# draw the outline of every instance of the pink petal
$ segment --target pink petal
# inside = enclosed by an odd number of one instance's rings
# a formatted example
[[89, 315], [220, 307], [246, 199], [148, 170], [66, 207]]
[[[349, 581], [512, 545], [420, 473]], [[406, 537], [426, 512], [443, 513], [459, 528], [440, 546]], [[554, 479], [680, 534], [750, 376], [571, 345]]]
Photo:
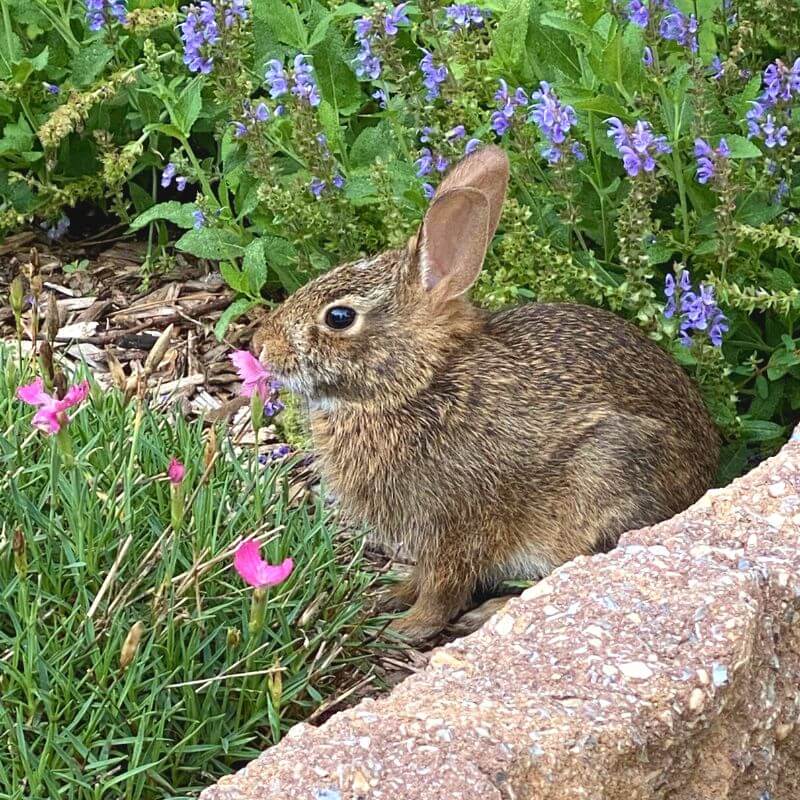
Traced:
[[69, 419], [58, 406], [56, 402], [53, 402], [40, 408], [34, 416], [32, 420], [32, 425], [46, 433], [51, 434], [57, 434], [61, 428], [62, 422], [67, 423]]
[[256, 390], [262, 398], [266, 399], [269, 392], [267, 384], [269, 373], [263, 366], [248, 350], [237, 350], [232, 353], [230, 357], [243, 383], [241, 391], [242, 395], [250, 398]]
[[42, 406], [54, 400], [51, 395], [44, 391], [43, 379], [39, 376], [30, 384], [17, 388], [17, 397], [25, 403], [36, 406]]
[[167, 472], [170, 482], [174, 484], [180, 484], [184, 479], [186, 470], [184, 465], [174, 457], [170, 461]]
[[64, 404], [62, 408], [68, 408], [82, 402], [88, 395], [90, 388], [89, 382], [85, 380], [78, 384], [71, 386], [67, 391], [61, 403]]
[[279, 565], [274, 566], [262, 561], [259, 570], [259, 576], [260, 586], [272, 586], [280, 584], [288, 578], [293, 569], [293, 562], [292, 558], [287, 558]]
[[257, 588], [276, 585], [284, 581], [291, 574], [293, 567], [293, 562], [291, 558], [287, 558], [278, 566], [271, 566], [260, 557], [260, 548], [258, 544], [251, 540], [242, 543], [237, 549], [234, 556], [234, 567], [241, 577], [249, 584]]

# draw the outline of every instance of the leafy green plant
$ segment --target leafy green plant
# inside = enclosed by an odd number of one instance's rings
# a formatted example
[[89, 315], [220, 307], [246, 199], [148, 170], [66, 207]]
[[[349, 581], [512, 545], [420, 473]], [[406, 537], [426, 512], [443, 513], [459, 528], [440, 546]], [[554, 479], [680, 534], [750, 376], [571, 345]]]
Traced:
[[[336, 534], [322, 503], [296, 503], [290, 481], [291, 465], [277, 460], [261, 465], [251, 447], [242, 448], [225, 436], [204, 440], [201, 423], [187, 423], [178, 413], [154, 411], [113, 391], [77, 391], [58, 435], [49, 437], [30, 429], [30, 417], [15, 392], [31, 378], [0, 348], [0, 694], [0, 793], [3, 797], [138, 798], [186, 797], [253, 756], [349, 686], [370, 676], [378, 649], [378, 621], [367, 614], [366, 597], [376, 577], [362, 570], [361, 541]], [[257, 626], [248, 631], [253, 593], [231, 569], [236, 544], [252, 536], [261, 543], [272, 564], [293, 556], [294, 570], [286, 581], [268, 590]], [[187, 466], [176, 473], [169, 461], [176, 456]]]
[[[501, 141], [512, 161], [511, 196], [476, 296], [488, 306], [527, 300], [573, 300], [603, 305], [635, 321], [693, 372], [730, 443], [720, 479], [725, 481], [781, 442], [800, 413], [800, 369], [792, 360], [800, 337], [798, 135], [798, 61], [794, 2], [779, 0], [494, 0], [477, 7], [418, 0], [398, 6], [315, 0], [223, 0], [177, 9], [132, 1], [123, 25], [107, 7], [99, 30], [90, 31], [83, 6], [64, 7], [56, 0], [7, 0], [0, 40], [0, 78], [5, 82], [0, 145], [0, 220], [8, 229], [36, 221], [58, 235], [60, 214], [85, 201], [104, 205], [149, 242], [151, 263], [168, 247], [217, 263], [237, 296], [217, 331], [258, 304], [273, 302], [339, 261], [403, 243], [418, 223], [443, 168], [482, 142]], [[686, 271], [692, 279], [669, 318], [670, 301], [663, 292]]]

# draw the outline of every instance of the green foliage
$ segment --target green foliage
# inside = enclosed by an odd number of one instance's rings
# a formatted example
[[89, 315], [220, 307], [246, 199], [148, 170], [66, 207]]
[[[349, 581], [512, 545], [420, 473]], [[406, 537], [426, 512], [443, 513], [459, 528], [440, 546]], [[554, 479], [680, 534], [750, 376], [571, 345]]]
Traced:
[[[272, 302], [336, 263], [404, 242], [424, 212], [423, 181], [415, 164], [424, 145], [453, 161], [462, 155], [466, 139], [496, 140], [491, 124], [499, 78], [532, 93], [544, 79], [578, 113], [570, 135], [586, 151], [586, 159], [547, 163], [542, 135], [521, 108], [502, 141], [512, 161], [511, 199], [475, 297], [489, 305], [533, 299], [575, 300], [603, 305], [631, 319], [671, 351], [694, 374], [730, 443], [737, 469], [778, 445], [800, 414], [800, 367], [793, 362], [800, 339], [800, 249], [797, 109], [789, 122], [788, 145], [768, 148], [763, 137], [749, 138], [745, 116], [762, 90], [762, 72], [779, 57], [790, 67], [796, 51], [796, 3], [786, 0], [741, 0], [730, 20], [721, 1], [677, 2], [683, 14], [699, 13], [696, 51], [662, 35], [657, 10], [643, 29], [629, 20], [628, 2], [596, 0], [490, 0], [486, 25], [453, 32], [440, 2], [411, 2], [395, 36], [381, 34], [374, 47], [383, 64], [379, 79], [356, 74], [354, 20], [377, 13], [375, 30], [383, 31], [382, 11], [362, 2], [252, 0], [249, 18], [225, 30], [209, 75], [189, 72], [176, 26], [184, 12], [131, 2], [128, 26], [110, 24], [95, 34], [86, 29], [82, 7], [43, 0], [33, 6], [14, 0], [0, 30], [0, 77], [6, 90], [0, 101], [0, 228], [52, 222], [82, 201], [104, 205], [138, 232], [153, 227], [150, 249], [167, 245], [215, 262], [239, 296], [216, 328], [220, 336], [231, 320], [261, 303]], [[663, 277], [682, 268], [713, 287], [731, 326], [720, 352], [699, 335], [690, 351], [678, 342], [678, 322], [664, 318]], [[630, 125], [645, 119], [672, 147], [645, 181], [629, 179], [605, 124], [612, 115]], [[312, 64], [321, 102], [312, 106], [289, 94], [273, 99], [262, 77], [273, 58], [289, 70], [299, 52]], [[697, 181], [693, 146], [698, 136], [716, 145], [723, 136], [731, 151], [724, 177], [704, 186]], [[420, 69], [421, 47], [449, 72], [438, 98], [427, 98]], [[161, 182], [167, 162], [188, 182], [183, 192]], [[252, 111], [265, 102], [270, 120], [253, 122]], [[59, 95], [49, 94], [42, 81], [60, 85]], [[466, 138], [445, 136], [463, 124]], [[647, 46], [654, 63], [642, 63]]]
[[[155, 799], [187, 797], [253, 757], [335, 694], [365, 676], [375, 663], [377, 622], [365, 613], [365, 594], [376, 578], [362, 570], [361, 541], [336, 534], [322, 505], [293, 502], [289, 467], [276, 462], [261, 467], [250, 447], [239, 447], [220, 431], [218, 451], [205, 449], [200, 423], [187, 423], [179, 413], [146, 410], [137, 424], [135, 402], [125, 407], [119, 393], [93, 390], [68, 427], [75, 465], [67, 464], [55, 438], [30, 431], [30, 410], [14, 397], [17, 386], [29, 380], [0, 349], [0, 671], [0, 796], [11, 799], [68, 797], [75, 800], [115, 797]], [[247, 624], [253, 592], [232, 569], [231, 551], [241, 539], [257, 535], [271, 564], [292, 555], [296, 568], [287, 581], [269, 590], [264, 627], [251, 637]], [[182, 488], [185, 511], [179, 532], [170, 529], [171, 489], [164, 473], [172, 456], [187, 464]], [[136, 623], [144, 624], [137, 650], [128, 667], [121, 667], [122, 646]], [[217, 459], [205, 478], [204, 456], [216, 452]]]

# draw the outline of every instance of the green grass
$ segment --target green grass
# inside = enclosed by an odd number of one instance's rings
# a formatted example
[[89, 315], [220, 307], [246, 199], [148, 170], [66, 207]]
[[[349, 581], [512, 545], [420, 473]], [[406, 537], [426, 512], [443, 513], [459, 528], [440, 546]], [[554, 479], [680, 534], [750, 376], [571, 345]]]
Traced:
[[[293, 505], [289, 500], [288, 469], [283, 466], [260, 467], [251, 451], [237, 452], [224, 430], [218, 430], [217, 460], [204, 479], [204, 444], [200, 422], [187, 422], [176, 413], [143, 410], [139, 431], [135, 430], [136, 401], [123, 405], [121, 394], [96, 387], [69, 427], [76, 460], [71, 467], [61, 458], [56, 439], [30, 429], [31, 410], [13, 397], [17, 386], [32, 379], [29, 371], [22, 375], [0, 349], [0, 798], [137, 799], [187, 797], [253, 756], [346, 687], [369, 674], [378, 648], [379, 621], [365, 614], [365, 598], [376, 577], [363, 570], [360, 540], [338, 537], [320, 504]], [[231, 568], [231, 551], [239, 540], [255, 534], [266, 542], [262, 552], [272, 564], [291, 554], [296, 570], [284, 584], [270, 589], [264, 628], [250, 639], [247, 629], [251, 592]], [[173, 454], [187, 465], [185, 519], [179, 532], [170, 529], [170, 486], [163, 474]], [[119, 667], [122, 644], [137, 621], [145, 626], [137, 652], [126, 670]], [[91, 615], [90, 611], [113, 565], [123, 551], [116, 574]], [[14, 556], [14, 536], [24, 539], [25, 557]]]

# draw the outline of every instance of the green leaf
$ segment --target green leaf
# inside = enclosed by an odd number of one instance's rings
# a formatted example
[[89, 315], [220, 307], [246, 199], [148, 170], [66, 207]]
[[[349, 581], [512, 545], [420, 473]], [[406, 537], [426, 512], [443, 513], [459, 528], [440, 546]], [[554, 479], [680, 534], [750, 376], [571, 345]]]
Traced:
[[297, 50], [307, 52], [309, 48], [306, 30], [301, 17], [295, 8], [280, 0], [252, 0], [252, 11], [254, 20], [263, 23], [278, 41], [288, 45]]
[[734, 479], [742, 474], [746, 467], [748, 462], [749, 452], [747, 444], [741, 441], [738, 441], [725, 445], [722, 449], [717, 476], [717, 485], [727, 486]]
[[12, 73], [12, 79], [19, 84], [24, 84], [34, 72], [44, 69], [47, 64], [49, 55], [49, 51], [46, 46], [34, 59], [23, 58], [13, 66]]
[[383, 121], [376, 126], [365, 128], [358, 136], [353, 143], [350, 150], [350, 162], [353, 167], [364, 167], [372, 165], [378, 157], [387, 160], [393, 155], [393, 140], [388, 124]]
[[24, 117], [20, 116], [17, 122], [10, 122], [6, 124], [3, 130], [3, 137], [0, 141], [0, 154], [6, 153], [15, 154], [19, 154], [25, 151], [32, 149], [34, 140], [33, 132]]
[[242, 294], [250, 294], [249, 289], [249, 282], [246, 275], [233, 264], [228, 261], [222, 261], [219, 265], [221, 275], [229, 286], [235, 291]]
[[274, 267], [281, 266], [288, 266], [294, 264], [297, 258], [297, 253], [293, 244], [287, 240], [280, 237], [267, 235], [262, 237], [266, 258], [270, 265]]
[[363, 93], [349, 62], [349, 55], [345, 47], [344, 40], [335, 27], [330, 27], [323, 41], [311, 49], [311, 53], [320, 91], [323, 99], [327, 101], [338, 115], [348, 115], [359, 109], [363, 103]]
[[218, 340], [222, 339], [230, 323], [236, 318], [240, 316], [259, 304], [259, 301], [247, 298], [238, 298], [229, 306], [224, 310], [214, 328], [215, 335]]
[[773, 422], [755, 419], [743, 418], [741, 425], [742, 439], [745, 441], [771, 441], [783, 438], [785, 434], [785, 427]]
[[290, 293], [300, 287], [302, 283], [290, 268], [296, 264], [297, 256], [294, 246], [286, 240], [275, 236], [266, 236], [261, 238], [264, 244], [264, 251], [269, 265], [275, 273], [284, 289]]
[[215, 260], [234, 259], [242, 256], [243, 248], [240, 236], [233, 231], [217, 228], [206, 228], [188, 230], [175, 244], [177, 249], [200, 258]]
[[561, 12], [553, 11], [543, 13], [540, 17], [540, 22], [542, 25], [574, 35], [582, 41], [588, 43], [591, 37], [591, 31], [587, 25], [579, 19]]
[[573, 105], [578, 110], [594, 112], [604, 117], [619, 117], [624, 120], [630, 119], [630, 113], [614, 98], [604, 94], [600, 94], [592, 98], [576, 101]]
[[91, 84], [104, 69], [113, 56], [113, 50], [102, 41], [98, 40], [92, 42], [87, 46], [80, 49], [73, 58], [70, 67], [70, 75], [73, 82], [76, 86], [81, 87]]
[[518, 69], [521, 65], [525, 54], [526, 44], [531, 8], [531, 0], [510, 0], [496, 27], [492, 36], [492, 43], [494, 52], [504, 67], [511, 70]]
[[260, 239], [256, 239], [248, 245], [245, 251], [243, 262], [243, 272], [246, 278], [249, 295], [258, 296], [267, 279], [267, 261], [265, 256], [264, 241]]
[[175, 102], [173, 107], [175, 117], [173, 121], [182, 132], [184, 136], [188, 138], [192, 127], [199, 116], [202, 109], [202, 93], [203, 83], [198, 79], [194, 79], [183, 91]]
[[135, 218], [130, 225], [130, 230], [135, 231], [144, 227], [154, 220], [159, 219], [165, 219], [184, 229], [191, 229], [194, 223], [192, 215], [195, 208], [194, 204], [184, 203], [177, 201], [169, 201], [154, 205]]
[[744, 159], [759, 158], [763, 155], [760, 149], [750, 140], [740, 135], [734, 134], [724, 136], [729, 148], [731, 158]]
[[621, 80], [626, 90], [631, 93], [635, 91], [641, 83], [643, 71], [643, 58], [645, 43], [643, 30], [635, 25], [630, 24], [624, 27], [620, 41], [620, 48], [619, 59], [621, 75], [617, 77], [617, 81]]
[[308, 43], [308, 47], [312, 48], [321, 43], [325, 38], [331, 23], [335, 18], [335, 14], [331, 13], [324, 16], [316, 26], [313, 31]]
[[343, 149], [339, 124], [339, 117], [332, 105], [326, 100], [322, 100], [317, 109], [319, 119], [328, 141], [329, 148], [334, 152], [341, 153]]

